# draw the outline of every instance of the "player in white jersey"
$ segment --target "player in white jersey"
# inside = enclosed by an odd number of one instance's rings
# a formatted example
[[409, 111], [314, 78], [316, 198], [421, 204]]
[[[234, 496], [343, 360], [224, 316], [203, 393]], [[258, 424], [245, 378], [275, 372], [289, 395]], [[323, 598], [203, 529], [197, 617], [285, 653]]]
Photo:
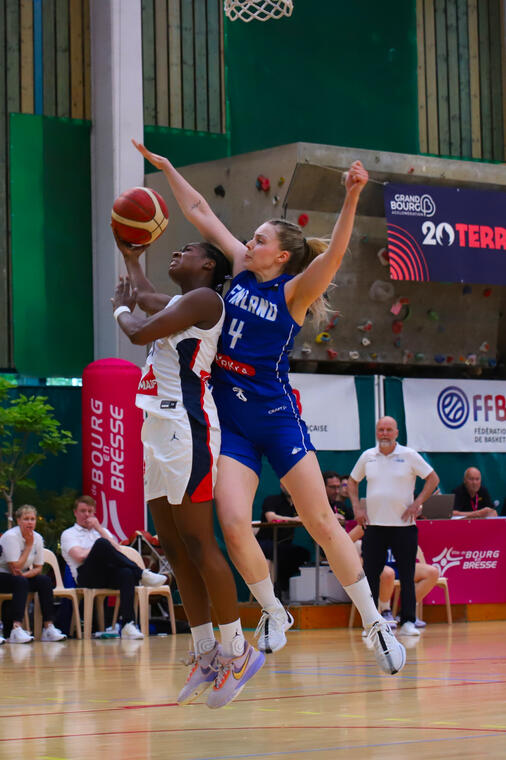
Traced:
[[[145, 461], [145, 494], [161, 544], [174, 569], [183, 604], [190, 624], [194, 646], [190, 661], [192, 668], [178, 699], [179, 704], [191, 703], [206, 689], [211, 687], [207, 701], [208, 707], [217, 708], [229, 703], [264, 663], [264, 655], [244, 640], [239, 615], [234, 577], [214, 537], [212, 501], [220, 443], [220, 429], [215, 405], [207, 384], [224, 317], [224, 301], [216, 291], [222, 288], [229, 266], [222, 253], [208, 243], [192, 243], [173, 253], [169, 266], [169, 275], [181, 288], [183, 294], [172, 298], [157, 292], [142, 271], [138, 258], [146, 248], [129, 246], [114, 236], [124, 258], [129, 276], [120, 280], [112, 300], [115, 319], [132, 343], [143, 345], [152, 344], [139, 386], [136, 402], [146, 415], [142, 430]], [[218, 620], [222, 643], [216, 643], [210, 612], [211, 602]], [[136, 304], [149, 315], [146, 319], [131, 313]]]
[[[331, 567], [359, 611], [380, 667], [387, 673], [397, 673], [405, 664], [405, 649], [395, 638], [374, 604], [369, 586], [351, 541], [331, 511], [317, 459], [297, 410], [288, 379], [288, 352], [295, 334], [328, 288], [341, 264], [350, 240], [359, 197], [368, 180], [367, 172], [359, 160], [352, 164], [345, 179], [346, 194], [341, 212], [328, 241], [305, 237], [300, 227], [283, 219], [267, 221], [258, 228], [246, 244], [233, 235], [216, 215], [204, 197], [186, 181], [167, 158], [155, 154], [133, 140], [134, 145], [149, 162], [163, 172], [183, 213], [204, 238], [220, 249], [233, 264], [234, 281], [225, 299], [226, 311], [218, 369], [213, 378], [215, 397], [222, 422], [223, 440], [216, 490], [217, 509], [230, 556], [264, 611], [258, 629], [260, 650], [275, 651], [286, 644], [285, 632], [294, 620], [276, 598], [264, 555], [249, 530], [261, 456], [265, 454], [294, 501], [299, 517], [313, 538], [322, 546]], [[259, 426], [258, 421], [281, 415], [282, 425]]]

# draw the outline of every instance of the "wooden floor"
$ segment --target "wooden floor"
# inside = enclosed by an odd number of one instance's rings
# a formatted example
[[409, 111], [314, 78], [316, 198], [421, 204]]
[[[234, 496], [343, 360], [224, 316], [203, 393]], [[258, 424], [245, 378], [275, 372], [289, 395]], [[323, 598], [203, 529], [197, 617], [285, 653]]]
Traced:
[[432, 759], [447, 758], [506, 758], [506, 625], [500, 622], [431, 625], [408, 652], [408, 663], [400, 675], [392, 677], [381, 674], [361, 639], [359, 630], [290, 631], [288, 647], [272, 656], [231, 706], [213, 712], [203, 702], [182, 708], [173, 703], [187, 672], [178, 660], [188, 648], [188, 635], [153, 637], [148, 641], [91, 641], [4, 646], [0, 647], [1, 691], [0, 726], [0, 759], [5, 760], [148, 760], [229, 760], [233, 758], [274, 758], [310, 760], [328, 760], [336, 758]]

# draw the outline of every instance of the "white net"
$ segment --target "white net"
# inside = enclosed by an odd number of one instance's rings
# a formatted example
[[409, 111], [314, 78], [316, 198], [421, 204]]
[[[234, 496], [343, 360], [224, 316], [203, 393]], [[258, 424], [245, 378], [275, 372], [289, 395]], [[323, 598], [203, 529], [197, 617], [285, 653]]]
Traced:
[[247, 22], [252, 20], [265, 21], [291, 15], [293, 10], [293, 0], [225, 0], [225, 14], [231, 21], [240, 20]]

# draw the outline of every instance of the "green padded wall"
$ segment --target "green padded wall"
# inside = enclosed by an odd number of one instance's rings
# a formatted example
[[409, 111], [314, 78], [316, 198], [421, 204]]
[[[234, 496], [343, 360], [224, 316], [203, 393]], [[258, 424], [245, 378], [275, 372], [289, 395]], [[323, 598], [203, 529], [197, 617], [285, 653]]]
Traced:
[[401, 152], [418, 153], [417, 49], [416, 42], [416, 3], [397, 0], [385, 4], [376, 0], [345, 2], [341, 0], [295, 0], [292, 17], [264, 22], [226, 22], [226, 41], [227, 91], [233, 154], [299, 141]]
[[90, 122], [23, 114], [10, 114], [10, 180], [12, 236], [12, 272], [14, 359], [17, 372], [32, 376], [80, 376], [84, 367], [93, 359], [93, 322], [90, 153]]

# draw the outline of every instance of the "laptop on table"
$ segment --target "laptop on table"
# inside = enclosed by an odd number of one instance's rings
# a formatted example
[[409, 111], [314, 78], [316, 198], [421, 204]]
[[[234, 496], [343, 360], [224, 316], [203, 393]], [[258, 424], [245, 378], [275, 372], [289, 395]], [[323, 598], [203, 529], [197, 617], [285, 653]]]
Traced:
[[437, 494], [428, 498], [423, 504], [421, 516], [426, 519], [451, 519], [453, 511], [455, 498], [455, 494]]

